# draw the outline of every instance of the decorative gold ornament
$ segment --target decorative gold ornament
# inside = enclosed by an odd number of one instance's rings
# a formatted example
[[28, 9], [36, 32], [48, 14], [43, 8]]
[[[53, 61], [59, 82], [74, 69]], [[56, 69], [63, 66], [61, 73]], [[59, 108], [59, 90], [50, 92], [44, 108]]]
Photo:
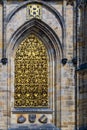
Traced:
[[15, 92], [14, 96], [15, 100], [14, 105], [16, 107], [47, 107], [48, 105], [48, 60], [47, 51], [44, 45], [36, 36], [32, 34], [33, 35], [29, 35], [19, 46], [16, 52], [15, 61]]
[[28, 5], [27, 6], [27, 20], [34, 18], [36, 18], [41, 19], [42, 11], [41, 5], [37, 4], [30, 4]]
[[42, 10], [41, 5], [37, 4], [30, 4], [28, 5], [27, 6], [27, 20], [29, 20], [33, 18], [36, 18], [41, 19], [42, 14]]

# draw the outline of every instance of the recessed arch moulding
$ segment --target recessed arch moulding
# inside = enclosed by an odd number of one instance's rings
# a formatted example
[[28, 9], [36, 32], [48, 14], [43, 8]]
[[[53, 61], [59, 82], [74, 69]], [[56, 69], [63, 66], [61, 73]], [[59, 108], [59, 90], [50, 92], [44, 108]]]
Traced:
[[[56, 109], [59, 109], [58, 104], [56, 102], [56, 94], [58, 87], [59, 85], [60, 87], [60, 69], [58, 68], [60, 64], [61, 57], [63, 57], [62, 47], [59, 39], [52, 29], [47, 25], [43, 22], [40, 21], [42, 20], [33, 19], [28, 22], [27, 22], [18, 29], [13, 35], [8, 48], [7, 51], [6, 55], [8, 56], [8, 65], [11, 71], [11, 77], [7, 77], [9, 82], [10, 78], [11, 78], [11, 84], [8, 83], [9, 87], [10, 90], [11, 87], [11, 104], [13, 104], [11, 108], [11, 111], [13, 111], [14, 107], [14, 76], [14, 59], [16, 51], [16, 50], [21, 42], [27, 37], [31, 34], [33, 34], [39, 38], [42, 41], [48, 52], [49, 62], [49, 79], [50, 81], [48, 90], [49, 92], [49, 108], [53, 111], [54, 111], [53, 115], [56, 116], [57, 119], [56, 113], [58, 110], [56, 112]], [[13, 118], [13, 113], [12, 116]], [[52, 119], [54, 120], [54, 118]]]
[[[17, 7], [7, 15], [6, 21], [7, 25], [6, 26], [7, 29], [6, 34], [6, 45], [4, 45], [4, 56], [8, 58], [8, 71], [10, 68], [10, 73], [11, 77], [8, 77], [8, 89], [11, 89], [11, 103], [10, 101], [11, 111], [13, 111], [14, 107], [14, 58], [16, 50], [20, 43], [27, 37], [31, 34], [33, 34], [39, 38], [47, 49], [49, 57], [49, 78], [50, 82], [49, 89], [49, 106], [52, 111], [53, 111], [52, 116], [53, 123], [55, 123], [58, 127], [60, 124], [60, 120], [56, 120], [59, 119], [60, 119], [60, 115], [61, 111], [59, 114], [57, 114], [60, 110], [60, 101], [57, 101], [58, 95], [57, 97], [59, 90], [58, 92], [60, 85], [61, 87], [61, 78], [60, 80], [61, 74], [61, 60], [64, 56], [64, 47], [65, 43], [64, 42], [65, 34], [64, 29], [65, 31], [65, 27], [63, 18], [57, 10], [44, 2], [32, 1], [34, 2], [29, 1], [31, 2], [25, 2]], [[58, 25], [59, 30], [58, 33], [55, 31], [53, 25], [49, 24], [50, 20], [48, 19], [45, 20], [41, 19], [42, 20], [34, 18], [30, 20], [27, 21], [26, 18], [26, 5], [30, 4], [40, 4], [44, 10], [47, 10], [53, 17], [56, 22], [55, 27]], [[11, 114], [11, 118], [16, 118], [14, 114], [12, 112]], [[25, 12], [19, 17], [20, 12], [22, 11], [25, 10]], [[11, 124], [14, 123], [14, 120], [11, 120]], [[58, 35], [59, 32], [61, 35], [61, 37], [59, 36]], [[22, 17], [21, 18], [21, 19], [18, 18]], [[47, 14], [42, 14], [45, 15]], [[48, 15], [47, 17], [49, 17]], [[52, 18], [51, 20], [53, 20]], [[62, 36], [62, 40], [61, 38]], [[59, 68], [60, 66], [60, 70]], [[10, 81], [11, 79], [11, 83]]]
[[[12, 11], [7, 11], [10, 13], [7, 13], [6, 20], [6, 42], [4, 46], [4, 58], [6, 55], [6, 49], [9, 47], [10, 41], [11, 40], [13, 35], [16, 31], [17, 30], [25, 23], [30, 21], [26, 19], [26, 10], [27, 12], [26, 8], [28, 4], [38, 4], [42, 6], [42, 17], [41, 21], [42, 21], [51, 27], [51, 29], [53, 29], [55, 34], [58, 36], [61, 43], [62, 48], [63, 52], [63, 56], [65, 52], [64, 53], [65, 47], [64, 49], [65, 43], [65, 25], [64, 20], [62, 16], [59, 12], [59, 11], [55, 9], [55, 8], [48, 4], [44, 2], [34, 1], [26, 1], [28, 2], [24, 2], [20, 5], [19, 6], [14, 4], [14, 8], [15, 7]], [[8, 7], [8, 3], [6, 6]]]

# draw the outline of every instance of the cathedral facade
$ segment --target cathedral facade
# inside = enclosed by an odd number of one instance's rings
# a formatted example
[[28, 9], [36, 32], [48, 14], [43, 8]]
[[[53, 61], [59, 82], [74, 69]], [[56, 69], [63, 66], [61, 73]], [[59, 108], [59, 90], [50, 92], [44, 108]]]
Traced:
[[87, 4], [87, 0], [24, 0], [1, 0], [0, 3], [0, 66], [0, 130], [22, 130], [23, 126], [27, 130], [32, 130], [36, 128], [42, 130], [54, 130], [58, 129], [65, 130], [74, 130], [81, 129], [85, 130], [87, 127], [87, 52], [86, 54], [87, 46], [87, 29], [86, 31], [87, 23]]

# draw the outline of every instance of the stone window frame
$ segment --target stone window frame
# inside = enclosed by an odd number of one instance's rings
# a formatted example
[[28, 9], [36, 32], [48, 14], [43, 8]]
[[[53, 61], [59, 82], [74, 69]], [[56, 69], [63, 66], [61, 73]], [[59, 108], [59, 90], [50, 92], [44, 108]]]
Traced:
[[[42, 21], [34, 18], [35, 19], [31, 19], [33, 20], [28, 21], [17, 30], [12, 36], [9, 42], [9, 45], [6, 51], [6, 56], [8, 59], [8, 70], [9, 74], [8, 79], [8, 90], [10, 90], [10, 94], [8, 95], [11, 95], [10, 102], [9, 101], [9, 106], [11, 106], [11, 110], [9, 110], [13, 113], [27, 113], [31, 112], [36, 113], [34, 112], [41, 113], [51, 113], [53, 118], [53, 123], [55, 123], [60, 125], [60, 122], [57, 123], [57, 120], [61, 119], [60, 116], [62, 115], [60, 114], [58, 115], [59, 110], [61, 114], [61, 110], [60, 108], [61, 100], [56, 100], [58, 97], [58, 93], [60, 97], [61, 83], [61, 60], [63, 57], [63, 51], [61, 43], [58, 37], [52, 29], [46, 24]], [[49, 95], [49, 104], [50, 104], [49, 108], [43, 109], [44, 108], [38, 109], [25, 109], [27, 110], [22, 109], [14, 108], [14, 59], [15, 51], [18, 46], [23, 40], [24, 39], [30, 34], [32, 33], [38, 37], [43, 42], [47, 49], [49, 54], [49, 59], [50, 67], [49, 65], [50, 71], [50, 78], [49, 78], [51, 82], [51, 87], [48, 91]], [[9, 71], [10, 69], [10, 73]]]

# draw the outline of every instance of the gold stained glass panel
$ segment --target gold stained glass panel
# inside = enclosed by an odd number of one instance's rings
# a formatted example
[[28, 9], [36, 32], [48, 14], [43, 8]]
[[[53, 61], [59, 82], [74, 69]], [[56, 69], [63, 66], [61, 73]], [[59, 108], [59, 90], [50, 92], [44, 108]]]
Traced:
[[33, 35], [29, 35], [18, 47], [17, 52], [16, 50], [15, 63], [15, 87], [14, 100], [15, 98], [14, 105], [16, 107], [47, 107], [48, 105], [48, 60], [47, 51], [44, 45], [36, 36], [32, 34]]

